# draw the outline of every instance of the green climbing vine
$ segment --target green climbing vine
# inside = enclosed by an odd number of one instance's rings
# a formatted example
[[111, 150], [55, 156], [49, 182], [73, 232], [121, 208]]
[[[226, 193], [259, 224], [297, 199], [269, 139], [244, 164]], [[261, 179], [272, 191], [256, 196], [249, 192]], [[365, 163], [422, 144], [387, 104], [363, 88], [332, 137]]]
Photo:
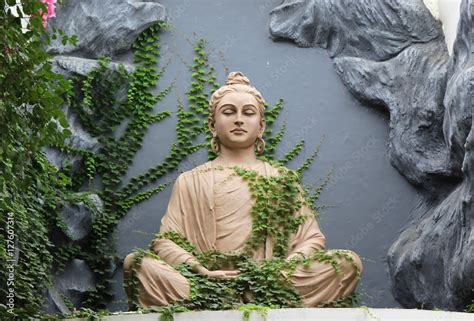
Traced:
[[[118, 223], [133, 206], [148, 199], [168, 186], [168, 182], [144, 191], [146, 186], [154, 183], [167, 173], [173, 171], [186, 156], [203, 147], [203, 144], [194, 144], [187, 130], [190, 122], [196, 122], [191, 114], [184, 112], [183, 107], [178, 105], [177, 142], [173, 143], [169, 154], [164, 161], [150, 168], [125, 184], [121, 179], [131, 164], [136, 153], [141, 147], [146, 131], [150, 126], [170, 116], [172, 112], [166, 111], [154, 112], [156, 105], [173, 89], [173, 83], [163, 89], [157, 94], [152, 92], [165, 71], [167, 64], [159, 70], [156, 67], [160, 53], [159, 32], [167, 26], [163, 23], [157, 23], [141, 34], [133, 45], [135, 69], [130, 73], [120, 66], [115, 70], [110, 69], [110, 58], [101, 58], [98, 65], [83, 79], [77, 79], [78, 92], [74, 106], [86, 130], [96, 137], [101, 144], [101, 149], [95, 154], [87, 154], [83, 172], [76, 177], [76, 186], [83, 185], [85, 175], [90, 179], [95, 176], [100, 176], [102, 185], [98, 193], [104, 203], [104, 209], [95, 217], [88, 253], [82, 254], [95, 273], [99, 281], [96, 287], [89, 292], [85, 305], [92, 308], [101, 308], [111, 298], [110, 279], [113, 269], [111, 262], [118, 262], [109, 239]], [[115, 138], [116, 128], [127, 118], [128, 122], [122, 136]], [[118, 99], [120, 92], [127, 92], [123, 100]]]
[[[80, 258], [86, 261], [96, 275], [97, 286], [89, 291], [83, 306], [97, 310], [103, 308], [112, 296], [110, 289], [113, 266], [119, 262], [110, 238], [118, 223], [133, 206], [162, 191], [170, 183], [163, 183], [149, 189], [145, 189], [168, 173], [176, 170], [181, 162], [190, 154], [204, 147], [208, 143], [194, 143], [194, 139], [200, 134], [208, 131], [203, 122], [207, 117], [207, 102], [209, 98], [209, 92], [217, 88], [213, 67], [208, 63], [203, 40], [199, 40], [194, 49], [196, 57], [191, 68], [193, 81], [187, 95], [191, 103], [187, 111], [178, 99], [176, 131], [177, 138], [164, 160], [127, 182], [121, 180], [131, 164], [134, 156], [141, 147], [144, 136], [149, 126], [162, 120], [171, 115], [169, 111], [154, 112], [156, 106], [174, 87], [173, 83], [162, 89], [157, 95], [152, 92], [165, 71], [167, 64], [158, 71], [157, 66], [160, 53], [159, 34], [161, 30], [167, 27], [165, 23], [158, 23], [141, 34], [133, 45], [135, 69], [130, 73], [121, 65], [112, 68], [110, 58], [102, 57], [97, 66], [84, 76], [76, 76], [74, 80], [76, 94], [71, 106], [78, 115], [81, 123], [88, 132], [100, 142], [100, 149], [96, 152], [65, 146], [55, 146], [62, 151], [83, 157], [83, 166], [73, 173], [71, 179], [73, 188], [79, 189], [86, 183], [91, 188], [94, 181], [100, 180], [99, 188], [89, 190], [99, 195], [104, 204], [103, 209], [95, 213], [93, 223], [91, 236], [87, 246], [83, 246], [80, 252], [72, 241], [57, 250], [62, 256], [57, 259], [62, 267], [70, 258]], [[125, 129], [120, 137], [116, 137], [116, 129], [128, 120]], [[141, 253], [134, 264], [139, 264], [144, 256], [152, 255], [149, 251]], [[64, 172], [69, 173], [70, 167], [65, 167]]]
[[[169, 154], [162, 162], [126, 182], [122, 182], [122, 178], [129, 168], [137, 151], [141, 148], [143, 139], [148, 127], [172, 115], [168, 110], [154, 112], [156, 106], [173, 88], [173, 83], [157, 92], [153, 93], [168, 64], [159, 70], [157, 66], [160, 54], [159, 33], [167, 24], [157, 23], [141, 34], [133, 46], [135, 67], [131, 72], [120, 65], [112, 65], [109, 57], [100, 58], [96, 67], [85, 75], [78, 75], [66, 83], [59, 78], [57, 82], [67, 90], [69, 106], [75, 113], [84, 129], [98, 140], [100, 148], [96, 151], [73, 147], [63, 142], [69, 133], [63, 114], [58, 113], [57, 117], [63, 127], [63, 133], [57, 134], [55, 124], [46, 127], [51, 133], [48, 141], [42, 144], [51, 146], [72, 157], [81, 157], [80, 167], [67, 160], [60, 170], [51, 165], [42, 154], [36, 154], [33, 165], [40, 170], [32, 173], [48, 188], [40, 192], [52, 194], [40, 199], [41, 193], [35, 192], [28, 194], [21, 192], [22, 198], [17, 200], [18, 205], [27, 204], [36, 208], [28, 215], [28, 208], [8, 207], [8, 202], [4, 203], [10, 211], [15, 212], [15, 219], [18, 225], [17, 232], [23, 231], [22, 223], [35, 224], [37, 228], [33, 234], [28, 226], [23, 227], [29, 234], [18, 233], [22, 240], [31, 241], [21, 247], [29, 255], [29, 266], [16, 270], [28, 273], [24, 276], [19, 274], [17, 285], [22, 294], [17, 296], [19, 306], [23, 300], [28, 302], [26, 313], [17, 308], [15, 313], [40, 316], [39, 309], [43, 302], [43, 290], [51, 285], [51, 275], [58, 272], [73, 259], [83, 259], [95, 274], [97, 285], [87, 293], [82, 310], [86, 316], [91, 311], [101, 311], [112, 297], [110, 286], [114, 266], [121, 263], [116, 255], [111, 237], [118, 223], [133, 206], [148, 199], [170, 184], [166, 183], [146, 189], [168, 173], [177, 169], [179, 164], [190, 154], [207, 145], [194, 143], [193, 138], [204, 131], [202, 120], [198, 111], [186, 111], [179, 102], [177, 114], [177, 141], [172, 144]], [[49, 232], [59, 229], [67, 233], [67, 225], [58, 214], [65, 203], [85, 203], [92, 213], [92, 231], [86, 243], [79, 244], [67, 238], [59, 244], [53, 244], [49, 238]], [[199, 62], [208, 59], [201, 50], [205, 42], [199, 41], [195, 49], [202, 57], [194, 63], [196, 71], [200, 76], [204, 70], [206, 81], [199, 80], [204, 93], [211, 84], [215, 89], [215, 76], [207, 71], [208, 64]], [[187, 95], [191, 100], [195, 95], [198, 102], [208, 99], [208, 95], [192, 89]], [[98, 209], [88, 197], [92, 194], [97, 194], [103, 202], [103, 207]], [[63, 101], [56, 97], [44, 95], [48, 104], [58, 104]], [[34, 280], [39, 288], [27, 287], [28, 280]], [[124, 127], [123, 133], [118, 137], [117, 127]], [[35, 196], [34, 201], [26, 199], [25, 195]], [[50, 67], [50, 62], [44, 64], [45, 68]], [[44, 74], [55, 75], [46, 70]], [[43, 61], [50, 56], [44, 55]]]
[[[40, 11], [46, 12], [46, 5], [40, 1], [28, 0], [22, 1], [24, 13], [31, 16], [27, 33], [22, 28], [20, 17], [14, 16], [7, 6], [13, 6], [15, 1], [3, 1], [0, 17], [0, 121], [2, 125], [0, 129], [0, 219], [3, 223], [0, 227], [0, 259], [2, 266], [0, 273], [0, 319], [23, 318], [28, 315], [32, 315], [40, 309], [43, 303], [43, 293], [51, 284], [51, 269], [54, 264], [55, 249], [49, 233], [52, 226], [61, 225], [57, 217], [58, 208], [69, 193], [70, 180], [48, 161], [44, 152], [44, 148], [53, 144], [60, 144], [71, 134], [65, 115], [59, 106], [68, 102], [72, 94], [72, 87], [70, 82], [52, 71], [51, 56], [42, 49], [49, 42], [52, 36], [48, 34], [43, 26]], [[61, 37], [64, 44], [75, 44], [75, 38], [61, 35], [59, 30], [55, 30], [54, 37]]]
[[279, 166], [280, 176], [265, 176], [259, 175], [257, 171], [247, 170], [239, 168], [235, 168], [235, 172], [245, 180], [247, 181], [253, 198], [256, 200], [251, 212], [253, 221], [252, 232], [247, 244], [246, 254], [250, 255], [270, 235], [275, 239], [275, 246], [273, 252], [275, 257], [285, 257], [288, 252], [289, 234], [297, 231], [299, 226], [304, 222], [307, 216], [294, 216], [301, 208], [304, 202], [298, 198], [300, 191], [299, 184], [300, 179], [296, 172]]
[[[212, 136], [208, 128], [208, 120], [209, 112], [208, 107], [210, 96], [219, 86], [216, 80], [215, 69], [209, 62], [208, 56], [204, 49], [205, 47], [205, 42], [203, 39], [199, 39], [194, 47], [195, 56], [193, 60], [194, 64], [190, 66], [191, 76], [191, 87], [187, 93], [187, 97], [189, 102], [189, 114], [193, 116], [190, 128], [190, 138], [195, 137], [205, 132], [205, 140], [209, 142]], [[217, 156], [208, 145], [208, 156], [211, 160]]]

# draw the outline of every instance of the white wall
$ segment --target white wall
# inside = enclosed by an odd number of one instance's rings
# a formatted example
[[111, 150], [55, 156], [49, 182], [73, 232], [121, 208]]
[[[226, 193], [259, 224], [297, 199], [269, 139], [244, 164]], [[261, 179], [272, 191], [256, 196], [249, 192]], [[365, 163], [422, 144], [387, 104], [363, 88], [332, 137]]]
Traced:
[[461, 0], [424, 0], [425, 5], [429, 8], [433, 15], [442, 22], [446, 41], [449, 52], [452, 53], [452, 49], [454, 41], [456, 37], [457, 29], [457, 25], [459, 20], [460, 12], [460, 6]]

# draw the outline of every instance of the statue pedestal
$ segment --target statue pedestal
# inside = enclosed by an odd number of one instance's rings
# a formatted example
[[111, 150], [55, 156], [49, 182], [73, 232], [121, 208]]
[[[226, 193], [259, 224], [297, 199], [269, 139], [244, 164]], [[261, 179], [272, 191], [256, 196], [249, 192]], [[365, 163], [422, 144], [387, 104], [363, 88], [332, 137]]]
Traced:
[[[474, 321], [474, 314], [470, 313], [451, 312], [443, 311], [433, 311], [410, 309], [383, 309], [361, 308], [304, 308], [300, 309], [279, 309], [269, 310], [267, 316], [263, 317], [259, 311], [251, 311], [249, 321], [311, 321], [316, 320], [333, 321], [393, 321], [397, 320], [412, 321], [430, 321], [434, 320], [453, 321]], [[231, 310], [225, 311], [207, 311], [176, 313], [173, 321], [244, 321], [243, 311]], [[159, 314], [155, 313], [146, 314], [122, 313], [101, 318], [101, 320], [108, 321], [155, 321], [159, 319]], [[86, 319], [74, 319], [74, 321], [84, 320]]]

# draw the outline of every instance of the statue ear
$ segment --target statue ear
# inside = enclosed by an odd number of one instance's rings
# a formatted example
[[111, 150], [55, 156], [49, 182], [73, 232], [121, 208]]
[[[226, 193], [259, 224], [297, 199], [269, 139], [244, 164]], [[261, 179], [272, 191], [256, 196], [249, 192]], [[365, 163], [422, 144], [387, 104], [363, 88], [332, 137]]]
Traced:
[[215, 130], [215, 123], [213, 122], [209, 122], [208, 125], [209, 129], [211, 132]]
[[260, 132], [262, 136], [265, 131], [266, 126], [266, 122], [265, 119], [262, 119], [260, 123]]

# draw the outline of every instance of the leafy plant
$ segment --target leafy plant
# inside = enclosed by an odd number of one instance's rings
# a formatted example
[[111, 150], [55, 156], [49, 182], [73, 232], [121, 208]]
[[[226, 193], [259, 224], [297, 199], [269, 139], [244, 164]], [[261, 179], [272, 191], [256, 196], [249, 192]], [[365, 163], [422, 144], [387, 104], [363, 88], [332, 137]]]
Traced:
[[[0, 260], [6, 264], [0, 273], [0, 314], [9, 317], [20, 317], [36, 313], [43, 303], [42, 293], [50, 284], [54, 249], [48, 233], [50, 228], [57, 220], [57, 207], [70, 194], [70, 181], [48, 162], [43, 152], [44, 147], [50, 145], [61, 145], [70, 134], [65, 116], [60, 107], [72, 97], [71, 84], [61, 76], [52, 72], [51, 57], [42, 48], [50, 39], [43, 26], [39, 10], [46, 12], [46, 6], [40, 1], [27, 0], [22, 1], [24, 13], [31, 16], [28, 27], [31, 31], [25, 31], [21, 24], [21, 17], [15, 17], [5, 10], [0, 10], [0, 121], [2, 125], [0, 130], [0, 218], [5, 224], [0, 225]], [[63, 42], [75, 43], [73, 38], [63, 37]], [[13, 1], [7, 1], [1, 5], [14, 5]]]
[[240, 309], [238, 310], [243, 311], [243, 320], [245, 321], [249, 321], [250, 319], [250, 314], [252, 311], [256, 311], [266, 320], [267, 315], [270, 308], [271, 307], [266, 306], [262, 306], [253, 304], [247, 304], [242, 306], [238, 308]]
[[466, 308], [466, 312], [470, 313], [474, 313], [474, 300], [473, 303], [469, 304]]

